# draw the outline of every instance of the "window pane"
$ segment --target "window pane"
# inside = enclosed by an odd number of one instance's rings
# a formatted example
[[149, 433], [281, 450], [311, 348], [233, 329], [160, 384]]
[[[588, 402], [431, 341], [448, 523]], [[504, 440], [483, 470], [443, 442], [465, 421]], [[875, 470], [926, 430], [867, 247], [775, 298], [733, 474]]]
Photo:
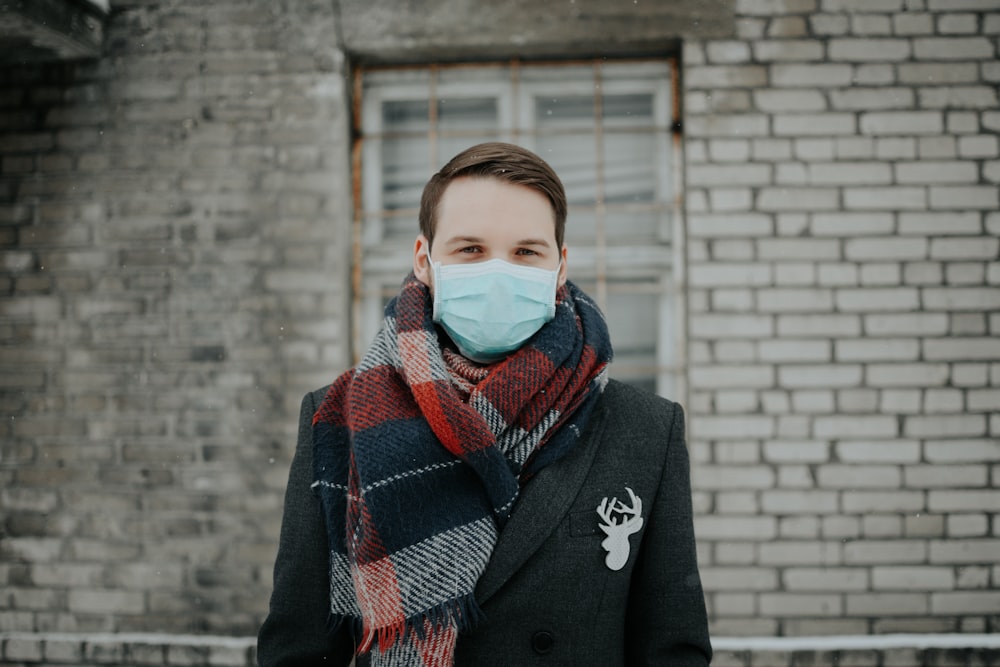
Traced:
[[473, 129], [479, 130], [496, 128], [498, 121], [497, 98], [484, 97], [463, 99], [451, 97], [439, 101], [437, 106], [438, 114], [438, 131], [459, 131]]
[[656, 142], [650, 140], [649, 134], [605, 134], [603, 138], [604, 152], [604, 180], [605, 200], [606, 204], [652, 202], [657, 200], [658, 181], [661, 176], [656, 165]]
[[[623, 247], [661, 243], [661, 228], [668, 222], [664, 220], [665, 213], [647, 206], [631, 208], [610, 206], [600, 218], [606, 245], [613, 247]], [[575, 260], [577, 247], [592, 245], [597, 237], [598, 223], [598, 214], [588, 208], [571, 209], [567, 218], [565, 233], [565, 243], [573, 247]], [[650, 254], [637, 252], [632, 254], [632, 263], [639, 262]]]
[[638, 94], [602, 95], [602, 122], [605, 126], [614, 127], [643, 125], [652, 126], [654, 116], [653, 95], [645, 93]]
[[398, 132], [419, 132], [426, 133], [429, 128], [429, 110], [427, 100], [390, 100], [382, 104], [382, 118], [383, 132], [387, 133]]
[[595, 107], [593, 95], [581, 96], [568, 95], [559, 97], [553, 96], [535, 97], [536, 128], [543, 130], [577, 128], [581, 127], [590, 128], [594, 127], [594, 119]]
[[[659, 373], [657, 352], [659, 348], [660, 338], [661, 295], [655, 283], [610, 281], [608, 285], [608, 296], [603, 307], [614, 349], [614, 360], [609, 370], [611, 377], [655, 391]], [[592, 295], [597, 293], [597, 284], [591, 281], [574, 281], [586, 292]]]
[[616, 355], [623, 365], [634, 365], [652, 367], [654, 363], [657, 338], [658, 308], [656, 295], [615, 291], [613, 298], [609, 298], [606, 307], [610, 330], [615, 342]]
[[609, 210], [607, 217], [607, 244], [617, 246], [653, 243], [659, 240], [658, 233], [662, 225], [662, 216], [656, 211], [641, 211], [635, 212], [624, 210]]
[[380, 208], [389, 211], [418, 207], [423, 186], [426, 182], [429, 174], [428, 154], [430, 145], [426, 136], [381, 141], [382, 179], [382, 195]]
[[596, 203], [597, 189], [597, 164], [596, 145], [592, 134], [562, 134], [558, 135], [542, 135], [537, 137], [535, 151], [550, 164], [562, 180], [566, 193], [568, 203], [572, 206], [592, 206]]
[[576, 251], [578, 246], [592, 246], [597, 235], [597, 215], [590, 207], [578, 209], [569, 208], [565, 230], [565, 243], [572, 248], [570, 259], [573, 263], [574, 270], [579, 266]]

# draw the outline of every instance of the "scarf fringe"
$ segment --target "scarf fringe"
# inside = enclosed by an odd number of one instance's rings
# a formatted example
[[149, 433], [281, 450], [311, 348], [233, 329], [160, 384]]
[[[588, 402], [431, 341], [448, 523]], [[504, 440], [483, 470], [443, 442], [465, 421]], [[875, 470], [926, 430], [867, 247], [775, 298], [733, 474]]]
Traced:
[[329, 630], [334, 631], [346, 623], [354, 637], [359, 654], [367, 653], [377, 646], [379, 652], [385, 652], [397, 642], [405, 642], [412, 636], [424, 641], [439, 628], [454, 627], [459, 633], [469, 631], [483, 620], [485, 616], [472, 594], [444, 602], [392, 625], [365, 630], [363, 619], [355, 616], [340, 615], [331, 613], [328, 624]]

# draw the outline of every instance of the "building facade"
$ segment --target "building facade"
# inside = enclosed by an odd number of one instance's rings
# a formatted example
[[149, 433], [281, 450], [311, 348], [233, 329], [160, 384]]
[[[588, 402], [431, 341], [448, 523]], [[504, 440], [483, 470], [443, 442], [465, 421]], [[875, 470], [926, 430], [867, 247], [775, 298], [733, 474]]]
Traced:
[[[43, 659], [32, 633], [148, 633], [251, 636], [265, 613], [300, 397], [352, 365], [365, 304], [358, 280], [364, 158], [358, 144], [359, 72], [394, 66], [553, 62], [671, 62], [672, 115], [657, 119], [672, 147], [669, 317], [659, 335], [673, 350], [671, 395], [686, 407], [701, 569], [715, 637], [749, 637], [926, 633], [990, 634], [1000, 630], [1000, 7], [996, 0], [715, 0], [711, 2], [510, 2], [486, 9], [466, 0], [431, 3], [315, 0], [112, 0], [100, 59], [7, 63], [0, 70], [0, 438], [0, 626], [8, 662]], [[616, 217], [606, 216], [605, 241], [614, 246]]]

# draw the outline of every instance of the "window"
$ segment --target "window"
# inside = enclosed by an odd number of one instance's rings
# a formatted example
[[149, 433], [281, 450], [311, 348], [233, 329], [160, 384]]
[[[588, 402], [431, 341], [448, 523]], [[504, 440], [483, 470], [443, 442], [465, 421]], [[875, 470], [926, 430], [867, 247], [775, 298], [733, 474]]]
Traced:
[[607, 316], [615, 352], [612, 376], [673, 398], [683, 399], [683, 330], [678, 243], [681, 239], [677, 120], [675, 60], [601, 60], [565, 63], [505, 63], [357, 69], [354, 84], [355, 123], [354, 168], [355, 188], [354, 351], [360, 355], [381, 323], [382, 310], [411, 266], [420, 195], [426, 180], [452, 156], [473, 143], [495, 140], [517, 143], [538, 153], [554, 167], [566, 186], [569, 209], [566, 231], [569, 277], [598, 301]]

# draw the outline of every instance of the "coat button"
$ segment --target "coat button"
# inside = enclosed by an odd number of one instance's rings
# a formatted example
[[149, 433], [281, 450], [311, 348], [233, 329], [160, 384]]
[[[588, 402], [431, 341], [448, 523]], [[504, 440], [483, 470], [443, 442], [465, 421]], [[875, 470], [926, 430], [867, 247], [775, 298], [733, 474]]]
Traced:
[[541, 655], [547, 654], [551, 652], [554, 646], [555, 641], [553, 635], [546, 631], [539, 631], [534, 634], [531, 641], [532, 647], [535, 652]]

